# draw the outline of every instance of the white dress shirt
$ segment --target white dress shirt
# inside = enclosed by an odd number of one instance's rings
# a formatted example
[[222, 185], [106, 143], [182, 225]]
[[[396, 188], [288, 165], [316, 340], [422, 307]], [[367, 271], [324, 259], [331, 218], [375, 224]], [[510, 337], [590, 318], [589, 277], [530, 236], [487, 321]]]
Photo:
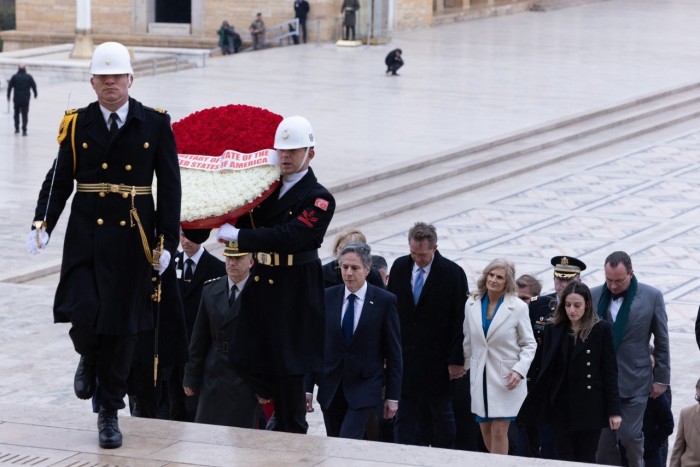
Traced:
[[351, 292], [346, 286], [345, 289], [344, 298], [341, 316], [341, 327], [342, 325], [342, 321], [349, 304], [348, 300], [348, 296], [353, 293], [356, 296], [354, 308], [354, 314], [353, 333], [356, 329], [359, 321], [367, 291], [367, 282], [365, 282], [361, 288], [355, 292]]

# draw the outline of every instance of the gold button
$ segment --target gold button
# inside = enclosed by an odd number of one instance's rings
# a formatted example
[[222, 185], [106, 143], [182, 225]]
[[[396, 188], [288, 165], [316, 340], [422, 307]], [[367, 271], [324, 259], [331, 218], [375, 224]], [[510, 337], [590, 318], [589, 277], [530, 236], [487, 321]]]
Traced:
[[590, 374], [589, 374], [587, 374], [587, 378], [589, 378], [590, 380], [591, 376]]
[[590, 384], [588, 387], [587, 385], [587, 389], [590, 390], [591, 388]]
[[274, 283], [275, 282], [271, 279], [268, 280], [270, 281], [268, 281], [270, 285], [273, 285]]
[[591, 364], [592, 363], [588, 362], [587, 361], [586, 366], [590, 366]]
[[156, 277], [152, 277], [152, 282], [156, 282], [157, 280], [157, 278]]
[[125, 167], [126, 172], [127, 171], [131, 171], [132, 170], [132, 166], [129, 164], [128, 163]]
[[126, 221], [122, 220], [119, 223], [120, 226], [124, 227], [126, 225]]
[[106, 193], [104, 192], [99, 192], [99, 196], [101, 197], [105, 197], [106, 195]]
[[256, 275], [255, 277], [254, 275], [254, 281], [257, 282], [260, 280], [260, 277]]
[[103, 219], [99, 218], [97, 220], [97, 224], [99, 225], [103, 225], [104, 222]]
[[586, 352], [588, 354], [590, 354], [591, 351], [589, 350], [591, 349], [587, 349]]
[[144, 149], [148, 149], [150, 146], [148, 142], [145, 142], [143, 145]]
[[82, 145], [83, 148], [86, 149], [88, 148], [88, 144], [85, 142], [83, 142]]
[[129, 194], [127, 193], [122, 193], [122, 197], [126, 199], [127, 198], [129, 197]]
[[289, 211], [289, 214], [290, 216], [294, 214], [293, 213], [292, 211]]
[[106, 163], [102, 163], [101, 167], [106, 170], [108, 168], [108, 164], [105, 162]]

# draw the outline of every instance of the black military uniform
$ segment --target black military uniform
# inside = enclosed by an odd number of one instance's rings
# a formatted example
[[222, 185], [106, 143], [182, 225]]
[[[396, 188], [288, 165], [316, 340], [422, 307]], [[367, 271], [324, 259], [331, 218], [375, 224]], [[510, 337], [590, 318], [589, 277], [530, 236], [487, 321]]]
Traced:
[[228, 358], [242, 371], [260, 378], [258, 383], [250, 382], [259, 395], [274, 400], [276, 425], [271, 429], [300, 433], [306, 433], [303, 375], [323, 371], [325, 318], [323, 275], [318, 252], [335, 209], [335, 199], [317, 180], [310, 167], [307, 174], [279, 199], [279, 188], [248, 216], [241, 217], [236, 226], [241, 228], [237, 240], [241, 251], [256, 252], [256, 264], [251, 271], [252, 278], [243, 294], [237, 332]]
[[[128, 116], [115, 137], [111, 138], [98, 102], [76, 111], [69, 111], [62, 124], [62, 140], [55, 164], [49, 171], [41, 189], [34, 218], [35, 222], [46, 221], [46, 232], [52, 233], [77, 180], [77, 185], [66, 232], [60, 278], [54, 302], [54, 321], [72, 323], [71, 336], [77, 353], [95, 358], [97, 377], [100, 382], [96, 395], [97, 402], [105, 410], [114, 411], [123, 408], [127, 376], [137, 333], [153, 328], [151, 266], [146, 258], [145, 249], [155, 248], [154, 234], [164, 236], [165, 248], [174, 253], [178, 243], [181, 188], [177, 152], [168, 114], [144, 106], [133, 98], [129, 98]], [[145, 234], [146, 246], [130, 212], [133, 206], [136, 210]], [[157, 211], [151, 191], [154, 174], [158, 177]]]

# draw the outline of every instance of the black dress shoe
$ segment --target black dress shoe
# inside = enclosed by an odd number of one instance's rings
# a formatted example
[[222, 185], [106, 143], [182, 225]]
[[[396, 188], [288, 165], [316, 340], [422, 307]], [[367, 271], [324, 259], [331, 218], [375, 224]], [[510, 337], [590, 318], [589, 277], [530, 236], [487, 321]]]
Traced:
[[122, 446], [122, 435], [119, 429], [118, 424], [117, 411], [109, 411], [101, 408], [98, 416], [98, 420], [97, 424], [99, 433], [99, 447], [106, 449], [114, 449]]
[[95, 364], [86, 357], [85, 356], [81, 356], [74, 378], [74, 389], [76, 396], [80, 399], [86, 400], [91, 398], [95, 391], [96, 385]]

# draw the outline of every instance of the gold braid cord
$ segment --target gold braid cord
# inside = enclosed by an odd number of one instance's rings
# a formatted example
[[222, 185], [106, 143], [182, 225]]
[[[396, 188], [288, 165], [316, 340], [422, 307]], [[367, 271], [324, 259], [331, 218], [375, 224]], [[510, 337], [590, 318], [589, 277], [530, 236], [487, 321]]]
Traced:
[[160, 244], [159, 249], [154, 250], [152, 255], [147, 235], [144, 230], [135, 206], [134, 201], [136, 194], [135, 187], [132, 187], [131, 198], [131, 206], [130, 213], [131, 227], [137, 225], [139, 230], [145, 255], [148, 263], [154, 266], [158, 265], [159, 259], [162, 252], [163, 243]]
[[76, 167], [76, 157], [77, 157], [75, 145], [75, 122], [78, 115], [77, 111], [71, 111], [66, 112], [59, 126], [59, 133], [57, 139], [59, 145], [63, 142], [68, 135], [69, 127], [71, 128], [71, 145], [73, 157], [73, 173], [75, 173]]

